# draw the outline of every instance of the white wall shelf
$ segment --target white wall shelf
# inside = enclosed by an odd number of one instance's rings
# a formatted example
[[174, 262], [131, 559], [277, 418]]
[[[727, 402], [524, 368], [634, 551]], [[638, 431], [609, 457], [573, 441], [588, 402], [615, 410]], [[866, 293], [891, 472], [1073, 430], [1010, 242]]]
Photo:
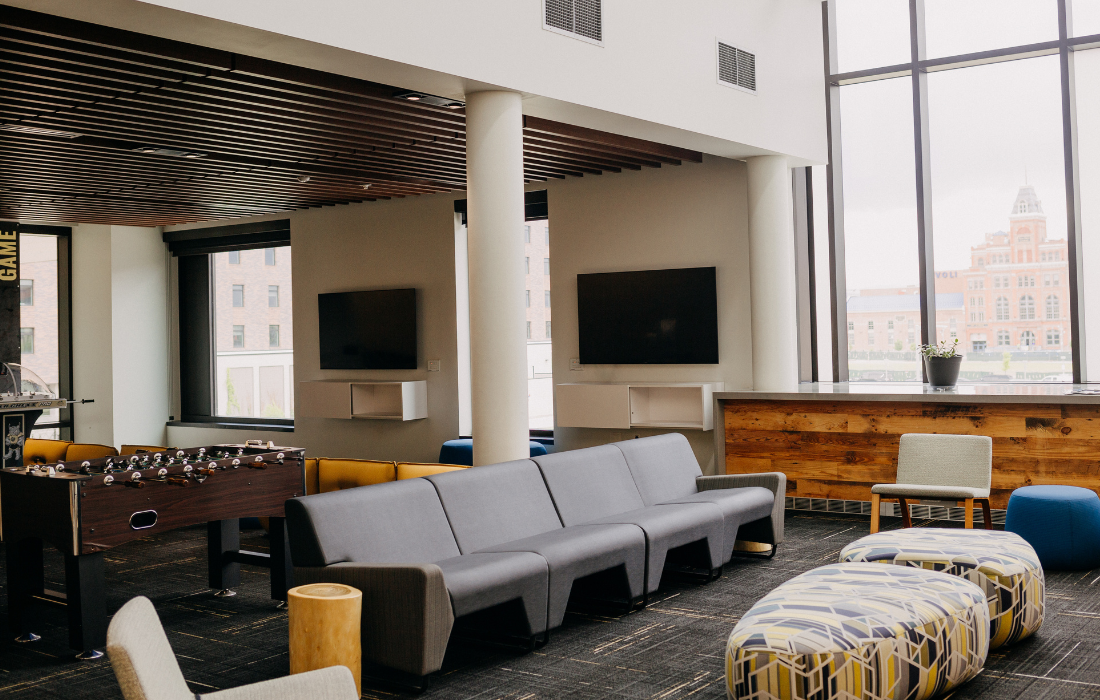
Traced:
[[407, 421], [427, 418], [426, 380], [413, 381], [309, 381], [299, 383], [298, 412], [301, 416], [343, 419], [366, 419]]
[[557, 385], [555, 395], [556, 425], [563, 427], [609, 428], [625, 429], [634, 428], [682, 428], [708, 431], [714, 429], [713, 392], [723, 390], [722, 382], [678, 383], [639, 383], [566, 383]]

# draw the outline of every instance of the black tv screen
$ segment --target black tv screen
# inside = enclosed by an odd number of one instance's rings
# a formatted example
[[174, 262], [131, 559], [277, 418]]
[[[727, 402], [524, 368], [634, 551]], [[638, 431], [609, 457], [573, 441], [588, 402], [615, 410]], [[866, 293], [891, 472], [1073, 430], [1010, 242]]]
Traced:
[[583, 364], [714, 364], [719, 363], [716, 276], [716, 267], [639, 271], [578, 275], [579, 360]]
[[321, 369], [417, 369], [416, 292], [415, 288], [319, 294], [318, 298]]

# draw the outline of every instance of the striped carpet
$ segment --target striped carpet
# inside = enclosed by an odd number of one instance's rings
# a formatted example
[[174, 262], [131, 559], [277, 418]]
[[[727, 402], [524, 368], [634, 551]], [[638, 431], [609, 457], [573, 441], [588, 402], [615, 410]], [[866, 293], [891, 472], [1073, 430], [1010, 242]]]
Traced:
[[[722, 662], [726, 636], [741, 615], [766, 592], [798, 573], [835, 560], [842, 546], [869, 531], [867, 516], [787, 511], [787, 540], [774, 560], [734, 560], [721, 580], [707, 584], [670, 579], [646, 610], [629, 614], [589, 609], [571, 612], [548, 646], [529, 654], [467, 641], [452, 644], [444, 666], [422, 698], [532, 699], [537, 698], [644, 698], [663, 700], [725, 698]], [[192, 691], [200, 694], [287, 674], [287, 617], [267, 597], [267, 571], [245, 567], [237, 597], [216, 599], [206, 587], [205, 528], [185, 529], [137, 541], [112, 551], [107, 557], [108, 609], [113, 612], [130, 597], [143, 594], [153, 599]], [[983, 674], [953, 694], [952, 698], [1096, 698], [1100, 700], [1100, 572], [1048, 573], [1047, 621], [1037, 636], [991, 655]], [[0, 643], [0, 698], [121, 698], [108, 661], [78, 662], [67, 647], [62, 612], [49, 612], [40, 631], [44, 639], [32, 644]], [[61, 588], [63, 579], [60, 555], [47, 554], [47, 588]], [[413, 697], [388, 688], [364, 686], [365, 698]], [[264, 549], [263, 533], [245, 532], [246, 548]], [[6, 610], [6, 591], [0, 592], [0, 610]]]

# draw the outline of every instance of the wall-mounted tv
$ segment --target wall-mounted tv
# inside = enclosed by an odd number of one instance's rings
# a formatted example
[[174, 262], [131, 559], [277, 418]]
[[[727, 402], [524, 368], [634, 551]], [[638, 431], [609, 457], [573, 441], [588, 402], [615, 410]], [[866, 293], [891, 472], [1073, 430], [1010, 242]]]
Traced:
[[417, 330], [416, 289], [379, 290], [318, 294], [318, 301], [321, 369], [417, 369]]
[[719, 363], [716, 276], [716, 267], [637, 271], [578, 275], [579, 360], [583, 364], [714, 364]]

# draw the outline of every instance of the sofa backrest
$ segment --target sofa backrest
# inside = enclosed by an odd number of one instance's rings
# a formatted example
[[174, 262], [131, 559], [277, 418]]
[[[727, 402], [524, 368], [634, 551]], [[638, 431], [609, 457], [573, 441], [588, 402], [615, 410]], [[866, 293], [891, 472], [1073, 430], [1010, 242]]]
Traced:
[[632, 477], [622, 452], [612, 444], [533, 457], [539, 467], [562, 522], [566, 527], [644, 507], [644, 503]]
[[613, 443], [623, 453], [632, 476], [645, 504], [651, 505], [697, 493], [696, 478], [702, 473], [694, 454], [685, 436], [678, 433], [666, 434]]
[[503, 543], [561, 528], [562, 524], [536, 464], [529, 459], [488, 466], [476, 467], [425, 477], [435, 486], [446, 513], [459, 548], [465, 554]]
[[292, 558], [295, 566], [323, 566], [340, 562], [373, 563], [430, 563], [456, 556], [460, 553], [434, 486], [424, 479], [411, 479], [290, 499], [286, 503], [286, 515]]

